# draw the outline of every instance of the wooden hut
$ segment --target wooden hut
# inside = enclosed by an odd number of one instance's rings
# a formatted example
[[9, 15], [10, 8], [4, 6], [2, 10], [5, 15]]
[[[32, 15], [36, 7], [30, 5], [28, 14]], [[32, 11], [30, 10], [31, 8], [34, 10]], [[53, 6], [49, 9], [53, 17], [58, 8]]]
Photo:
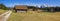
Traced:
[[27, 12], [27, 8], [28, 10], [27, 6], [25, 6], [17, 5], [17, 7], [16, 5], [14, 9], [15, 11], [16, 12]]

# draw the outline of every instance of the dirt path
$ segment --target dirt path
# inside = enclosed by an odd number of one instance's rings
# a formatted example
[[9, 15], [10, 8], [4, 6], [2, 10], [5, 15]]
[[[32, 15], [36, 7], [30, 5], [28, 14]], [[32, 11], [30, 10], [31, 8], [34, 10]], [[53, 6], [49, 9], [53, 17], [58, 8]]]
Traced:
[[1, 15], [0, 16], [0, 21], [6, 21], [11, 13], [13, 12], [9, 10], [8, 12], [4, 13]]

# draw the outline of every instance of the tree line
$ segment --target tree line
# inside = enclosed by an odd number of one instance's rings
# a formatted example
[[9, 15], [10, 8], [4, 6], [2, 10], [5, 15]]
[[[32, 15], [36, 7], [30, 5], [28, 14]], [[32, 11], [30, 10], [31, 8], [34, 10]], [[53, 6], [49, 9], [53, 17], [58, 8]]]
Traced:
[[[40, 9], [41, 10], [43, 10], [46, 11], [44, 10], [49, 11], [60, 11], [60, 7], [59, 6], [53, 7], [47, 7], [41, 6], [40, 8], [35, 6], [28, 6], [27, 5], [28, 9], [33, 9], [33, 11]], [[0, 5], [0, 9], [6, 10], [10, 9], [12, 9], [5, 6], [5, 5], [1, 3]], [[14, 9], [14, 8], [13, 7], [13, 9]]]
[[8, 9], [4, 4], [0, 4], [0, 9], [7, 10]]

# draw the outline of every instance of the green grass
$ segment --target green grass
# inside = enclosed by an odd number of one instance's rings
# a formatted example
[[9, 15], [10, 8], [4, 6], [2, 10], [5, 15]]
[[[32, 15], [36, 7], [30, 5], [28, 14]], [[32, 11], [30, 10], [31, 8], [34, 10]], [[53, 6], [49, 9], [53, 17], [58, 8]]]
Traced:
[[0, 14], [2, 14], [8, 11], [9, 10], [4, 10], [0, 9]]
[[26, 12], [28, 13], [23, 13], [19, 12], [21, 13], [17, 12], [19, 13], [13, 13], [15, 12], [12, 13], [7, 21], [60, 21], [60, 12], [53, 13], [49, 12], [43, 12], [31, 11]]
[[9, 19], [7, 20], [10, 21], [20, 21], [25, 17], [20, 16], [20, 14], [16, 13], [12, 13]]

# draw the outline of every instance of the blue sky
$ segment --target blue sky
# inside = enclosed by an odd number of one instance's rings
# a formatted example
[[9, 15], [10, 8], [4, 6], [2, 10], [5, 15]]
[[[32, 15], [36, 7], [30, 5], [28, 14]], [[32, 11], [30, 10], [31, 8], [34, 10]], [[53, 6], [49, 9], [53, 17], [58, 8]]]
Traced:
[[13, 7], [15, 5], [35, 5], [39, 6], [45, 4], [49, 5], [60, 6], [60, 0], [0, 0], [0, 3], [2, 3], [8, 7]]

